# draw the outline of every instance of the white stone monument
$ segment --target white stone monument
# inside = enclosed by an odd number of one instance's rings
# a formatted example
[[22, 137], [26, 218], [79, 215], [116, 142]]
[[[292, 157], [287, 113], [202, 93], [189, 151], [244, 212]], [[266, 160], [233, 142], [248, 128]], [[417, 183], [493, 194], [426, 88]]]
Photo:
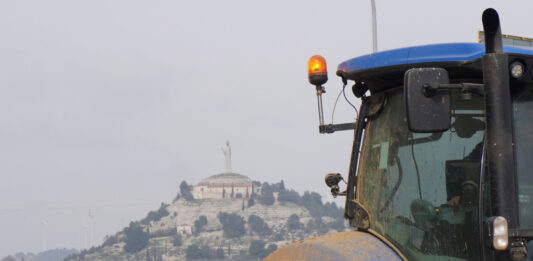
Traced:
[[226, 143], [226, 147], [224, 148], [222, 148], [223, 154], [225, 155], [226, 163], [226, 168], [225, 173], [232, 173], [231, 168], [231, 148], [228, 140]]

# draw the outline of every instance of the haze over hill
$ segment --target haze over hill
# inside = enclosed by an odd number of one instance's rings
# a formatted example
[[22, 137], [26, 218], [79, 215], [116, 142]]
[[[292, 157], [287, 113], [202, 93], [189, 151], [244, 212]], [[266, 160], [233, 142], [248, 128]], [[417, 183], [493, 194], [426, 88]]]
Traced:
[[[262, 258], [279, 247], [293, 241], [332, 232], [346, 230], [342, 209], [338, 208], [334, 203], [323, 204], [320, 194], [312, 192], [306, 192], [302, 195], [293, 190], [285, 188], [284, 181], [272, 184], [253, 181], [244, 175], [229, 172], [211, 176], [192, 186], [183, 181], [180, 185], [180, 191], [171, 204], [161, 204], [160, 209], [149, 212], [144, 219], [130, 223], [127, 228], [107, 237], [103, 244], [69, 257], [66, 261], [83, 260], [184, 260], [213, 259], [236, 260], [253, 260]], [[231, 171], [230, 167], [225, 170]]]

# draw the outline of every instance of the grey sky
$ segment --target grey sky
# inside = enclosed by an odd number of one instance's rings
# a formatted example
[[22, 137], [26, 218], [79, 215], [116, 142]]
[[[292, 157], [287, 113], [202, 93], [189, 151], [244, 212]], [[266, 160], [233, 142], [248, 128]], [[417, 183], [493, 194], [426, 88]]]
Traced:
[[[41, 220], [47, 221], [48, 248], [84, 247], [82, 225], [87, 223], [89, 208], [94, 215], [95, 244], [100, 244], [105, 234], [113, 234], [131, 221], [139, 219], [162, 202], [170, 202], [175, 195], [181, 180], [193, 183], [224, 170], [224, 158], [220, 148], [228, 138], [232, 145], [234, 171], [260, 181], [277, 182], [283, 179], [287, 187], [326, 193], [322, 178], [326, 172], [347, 172], [352, 136], [350, 132], [324, 136], [317, 133], [316, 96], [306, 77], [306, 62], [311, 55], [322, 54], [328, 60], [330, 81], [326, 86], [326, 120], [330, 122], [333, 103], [341, 83], [334, 75], [337, 65], [344, 60], [371, 52], [370, 1], [169, 1], [98, 0], [84, 1], [0, 1], [0, 208], [0, 257], [20, 251], [40, 251], [42, 247]], [[480, 16], [485, 7], [495, 7], [500, 13], [504, 33], [532, 37], [533, 30], [527, 21], [533, 9], [532, 1], [409, 1], [377, 0], [379, 49], [383, 50], [407, 46], [443, 42], [474, 42], [481, 27]], [[335, 118], [338, 123], [352, 121], [355, 113], [342, 99]]]

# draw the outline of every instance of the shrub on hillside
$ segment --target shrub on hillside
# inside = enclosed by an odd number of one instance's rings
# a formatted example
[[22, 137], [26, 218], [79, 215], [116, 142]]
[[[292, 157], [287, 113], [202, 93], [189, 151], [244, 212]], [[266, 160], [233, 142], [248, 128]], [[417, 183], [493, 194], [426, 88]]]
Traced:
[[156, 222], [157, 221], [161, 220], [161, 218], [162, 218], [169, 215], [169, 213], [166, 208], [170, 205], [163, 203], [162, 202], [160, 208], [156, 211], [150, 211], [146, 217], [140, 221], [142, 225], [143, 224], [148, 224], [152, 221]]
[[224, 252], [222, 248], [220, 246], [216, 251], [216, 259], [223, 259], [224, 257]]
[[294, 214], [292, 214], [288, 219], [287, 223], [287, 227], [291, 230], [296, 230], [301, 228], [302, 227], [302, 223], [301, 223], [299, 218], [298, 215]]
[[180, 192], [181, 196], [187, 200], [187, 201], [191, 201], [195, 199], [194, 198], [191, 191], [192, 190], [192, 186], [188, 185], [186, 181], [182, 181], [180, 185]]
[[206, 260], [213, 259], [223, 259], [224, 257], [224, 251], [220, 248], [216, 249], [216, 250], [206, 245], [199, 247], [198, 245], [194, 244], [188, 247], [185, 252], [186, 252], [186, 258], [189, 260], [195, 260], [202, 259]]
[[266, 249], [266, 254], [267, 256], [271, 253], [277, 250], [277, 245], [275, 244], [270, 244]]
[[261, 189], [260, 203], [266, 206], [270, 206], [274, 204], [275, 200], [274, 195], [274, 190], [272, 186], [265, 182], [262, 186]]
[[202, 253], [200, 248], [195, 244], [193, 244], [186, 248], [186, 258], [189, 260], [201, 259], [202, 257]]
[[273, 244], [272, 244], [265, 248], [266, 244], [264, 241], [258, 240], [252, 240], [248, 252], [250, 256], [258, 258], [264, 258], [274, 251], [277, 250], [277, 245]]
[[227, 238], [234, 238], [239, 237], [245, 234], [246, 230], [245, 229], [245, 223], [244, 219], [240, 216], [235, 214], [229, 214], [224, 212], [220, 212], [217, 216], [220, 222], [223, 226], [223, 236]]
[[204, 217], [203, 215], [199, 217], [194, 223], [195, 228], [197, 232], [201, 232], [203, 228], [207, 223], [207, 219], [205, 215]]
[[301, 204], [301, 200], [300, 196], [297, 191], [291, 190], [285, 190], [281, 192], [280, 192], [278, 197], [278, 201], [283, 202], [291, 202], [297, 204]]
[[339, 232], [345, 231], [346, 230], [345, 221], [343, 217], [339, 217], [341, 218], [336, 218], [335, 221], [328, 223], [328, 227], [332, 229], [336, 230]]
[[183, 243], [181, 235], [177, 234], [174, 234], [172, 240], [173, 238], [173, 246], [182, 246], [183, 244]]
[[124, 246], [124, 250], [128, 253], [135, 253], [141, 250], [147, 246], [149, 239], [149, 234], [144, 231], [143, 227], [137, 224], [132, 222], [129, 227], [125, 228], [124, 230], [126, 238], [125, 241], [126, 245]]
[[251, 230], [259, 235], [264, 236], [272, 234], [272, 231], [264, 221], [262, 218], [256, 215], [252, 215], [248, 217], [248, 224]]
[[252, 207], [255, 203], [255, 199], [253, 198], [255, 198], [255, 194], [252, 194], [252, 195], [248, 201], [248, 208]]
[[118, 241], [118, 240], [116, 236], [114, 235], [110, 236], [106, 236], [104, 239], [104, 243], [101, 245], [105, 247], [106, 246], [111, 246], [119, 242]]

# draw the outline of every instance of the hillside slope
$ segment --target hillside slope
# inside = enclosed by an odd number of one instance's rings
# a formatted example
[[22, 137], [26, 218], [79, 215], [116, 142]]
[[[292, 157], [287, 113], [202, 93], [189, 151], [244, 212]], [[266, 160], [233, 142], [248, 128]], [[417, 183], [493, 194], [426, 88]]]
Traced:
[[323, 204], [318, 193], [307, 192], [302, 196], [295, 192], [283, 189], [273, 192], [274, 200], [262, 200], [261, 196], [255, 196], [250, 199], [187, 199], [179, 197], [171, 204], [162, 204], [159, 210], [150, 212], [143, 220], [131, 223], [129, 227], [107, 238], [102, 246], [83, 251], [77, 255], [71, 256], [65, 260], [168, 260], [220, 259], [227, 260], [249, 260], [260, 259], [277, 248], [293, 241], [346, 229], [341, 210], [331, 203]]

